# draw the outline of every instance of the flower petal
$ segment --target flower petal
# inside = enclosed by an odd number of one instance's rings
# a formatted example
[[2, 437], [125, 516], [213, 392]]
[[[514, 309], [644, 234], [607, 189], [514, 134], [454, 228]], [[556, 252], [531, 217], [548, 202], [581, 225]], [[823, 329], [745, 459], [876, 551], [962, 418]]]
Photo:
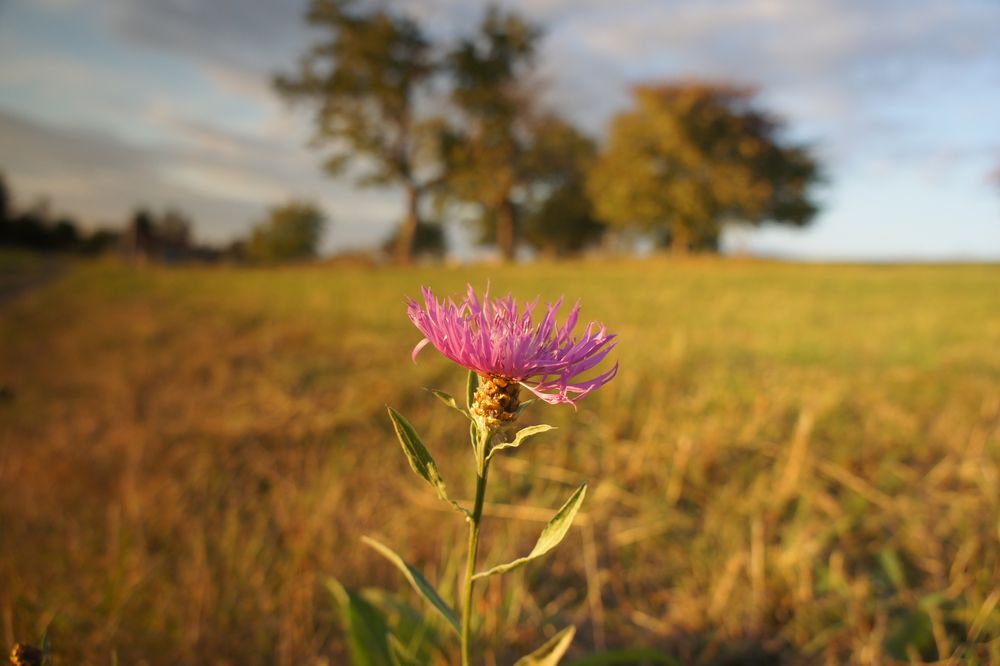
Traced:
[[557, 326], [556, 316], [563, 302], [562, 298], [546, 306], [546, 311], [537, 325], [533, 324], [533, 314], [538, 302], [537, 298], [520, 308], [512, 295], [491, 299], [488, 286], [481, 300], [469, 284], [465, 300], [457, 304], [451, 299], [438, 301], [429, 288], [422, 288], [423, 307], [411, 298], [407, 302], [407, 315], [425, 337], [414, 347], [413, 358], [428, 344], [432, 344], [447, 358], [480, 374], [502, 376], [519, 382], [542, 400], [551, 404], [574, 403], [616, 376], [618, 366], [591, 379], [583, 380], [579, 376], [600, 364], [617, 344], [616, 336], [609, 334], [603, 326], [595, 322], [589, 323], [578, 338], [571, 335], [579, 320], [580, 302], [575, 303], [563, 325]]

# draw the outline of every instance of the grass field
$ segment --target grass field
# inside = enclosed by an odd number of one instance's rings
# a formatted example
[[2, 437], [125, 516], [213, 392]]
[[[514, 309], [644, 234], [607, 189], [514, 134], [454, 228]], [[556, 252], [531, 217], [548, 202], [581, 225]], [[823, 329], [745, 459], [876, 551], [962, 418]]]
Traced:
[[114, 264], [82, 264], [0, 306], [0, 634], [5, 642], [34, 641], [48, 624], [59, 664], [346, 664], [342, 624], [325, 582], [330, 575], [352, 588], [385, 587], [424, 611], [396, 571], [359, 543], [366, 533], [392, 545], [452, 597], [461, 572], [453, 547], [464, 543], [465, 527], [408, 469], [384, 412], [388, 403], [410, 417], [432, 450], [455, 497], [471, 494], [469, 449], [463, 424], [422, 387], [461, 393], [465, 374], [430, 349], [413, 365], [408, 354], [420, 336], [405, 317], [403, 299], [424, 284], [447, 293], [491, 280], [495, 292], [584, 299], [584, 319], [600, 319], [619, 334], [620, 377], [573, 409], [533, 405], [522, 418], [561, 427], [500, 460], [491, 477], [480, 562], [503, 562], [529, 550], [542, 523], [581, 481], [592, 489], [570, 536], [548, 560], [480, 587], [488, 663], [506, 666], [567, 623], [578, 627], [573, 660], [606, 647], [652, 648], [686, 663], [889, 663], [921, 660], [1000, 664], [1000, 266], [827, 266], [700, 260], [464, 268], [130, 269]]

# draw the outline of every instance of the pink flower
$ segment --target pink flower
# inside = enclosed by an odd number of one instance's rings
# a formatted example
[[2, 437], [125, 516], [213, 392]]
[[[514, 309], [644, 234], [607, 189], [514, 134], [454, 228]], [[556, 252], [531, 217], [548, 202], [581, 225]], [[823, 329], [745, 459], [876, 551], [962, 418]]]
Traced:
[[458, 305], [452, 299], [437, 301], [430, 288], [423, 287], [424, 306], [408, 298], [408, 317], [425, 336], [415, 347], [412, 354], [414, 360], [421, 349], [430, 342], [447, 358], [485, 377], [499, 377], [519, 383], [550, 404], [573, 403], [611, 380], [617, 373], [618, 363], [608, 371], [589, 379], [579, 379], [581, 375], [599, 364], [615, 346], [615, 335], [608, 334], [604, 326], [594, 322], [589, 323], [581, 336], [575, 337], [571, 334], [578, 321], [580, 304], [574, 306], [563, 326], [557, 328], [556, 315], [563, 299], [547, 306], [545, 317], [537, 325], [532, 322], [532, 313], [539, 300], [526, 304], [520, 314], [513, 296], [491, 300], [487, 292], [480, 301], [470, 285], [465, 300]]

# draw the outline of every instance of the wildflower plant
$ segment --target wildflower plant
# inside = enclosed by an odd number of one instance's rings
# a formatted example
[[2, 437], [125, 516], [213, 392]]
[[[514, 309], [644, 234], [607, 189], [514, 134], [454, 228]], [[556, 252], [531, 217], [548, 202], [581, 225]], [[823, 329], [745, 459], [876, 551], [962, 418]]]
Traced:
[[[423, 288], [423, 305], [410, 298], [406, 314], [425, 337], [413, 348], [413, 359], [428, 344], [469, 371], [464, 406], [448, 393], [435, 390], [434, 394], [445, 404], [468, 420], [477, 491], [470, 510], [449, 497], [435, 461], [411, 424], [391, 407], [387, 410], [411, 468], [436, 490], [438, 497], [463, 514], [469, 526], [465, 577], [461, 593], [461, 617], [440, 595], [430, 582], [388, 547], [366, 536], [364, 541], [400, 569], [410, 584], [431, 604], [460, 637], [462, 665], [471, 664], [473, 595], [476, 582], [524, 566], [554, 549], [566, 535], [587, 491], [586, 483], [578, 488], [545, 526], [533, 549], [524, 557], [477, 572], [476, 561], [490, 463], [499, 453], [516, 448], [529, 438], [554, 429], [545, 424], [516, 428], [517, 419], [534, 399], [522, 400], [525, 389], [538, 400], [553, 405], [574, 403], [613, 379], [618, 369], [617, 363], [608, 371], [583, 379], [615, 348], [615, 337], [599, 324], [590, 322], [579, 335], [574, 335], [580, 312], [579, 301], [561, 326], [555, 321], [563, 300], [547, 306], [538, 324], [532, 319], [539, 299], [520, 307], [512, 296], [492, 300], [487, 293], [480, 299], [470, 285], [464, 301], [437, 300], [430, 289]], [[575, 630], [569, 626], [517, 664], [556, 664], [568, 648]]]

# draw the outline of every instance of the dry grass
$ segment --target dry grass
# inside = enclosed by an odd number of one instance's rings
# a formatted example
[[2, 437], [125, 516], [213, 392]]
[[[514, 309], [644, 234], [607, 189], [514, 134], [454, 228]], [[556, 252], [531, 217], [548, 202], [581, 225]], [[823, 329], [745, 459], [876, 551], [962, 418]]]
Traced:
[[525, 418], [561, 426], [501, 462], [491, 482], [483, 561], [500, 562], [529, 549], [540, 524], [581, 479], [592, 483], [581, 521], [551, 560], [482, 587], [490, 663], [506, 664], [568, 622], [580, 627], [574, 656], [602, 646], [655, 646], [689, 663], [890, 663], [895, 659], [1000, 664], [1000, 268], [815, 266], [693, 261], [543, 265], [517, 269], [150, 269], [133, 272], [112, 264], [84, 265], [2, 307], [0, 327], [0, 635], [6, 644], [33, 639], [49, 622], [58, 664], [269, 664], [344, 664], [342, 629], [324, 580], [331, 574], [351, 587], [384, 586], [414, 600], [394, 570], [358, 545], [363, 533], [389, 542], [452, 595], [461, 568], [448, 550], [462, 541], [464, 525], [410, 475], [383, 411], [389, 403], [407, 415], [424, 435], [456, 496], [470, 494], [470, 456], [461, 423], [420, 386], [460, 392], [464, 374], [432, 353], [411, 365], [407, 354], [418, 336], [404, 317], [402, 298], [423, 283], [454, 293], [467, 281], [524, 296], [585, 296], [585, 317], [602, 319], [621, 333], [619, 378], [579, 410], [533, 407]]

